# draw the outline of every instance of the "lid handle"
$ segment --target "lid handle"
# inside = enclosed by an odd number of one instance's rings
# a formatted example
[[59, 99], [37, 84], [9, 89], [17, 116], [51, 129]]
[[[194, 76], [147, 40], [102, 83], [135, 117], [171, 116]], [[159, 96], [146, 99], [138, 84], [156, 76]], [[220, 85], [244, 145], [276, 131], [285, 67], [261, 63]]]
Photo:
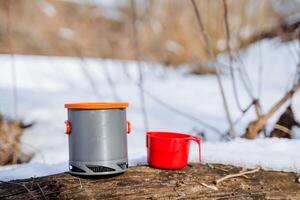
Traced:
[[68, 135], [72, 134], [71, 133], [72, 128], [71, 127], [71, 122], [68, 120], [67, 120], [64, 122], [66, 126], [66, 131], [64, 132]]
[[127, 122], [127, 134], [130, 134], [132, 129], [131, 123], [128, 121]]

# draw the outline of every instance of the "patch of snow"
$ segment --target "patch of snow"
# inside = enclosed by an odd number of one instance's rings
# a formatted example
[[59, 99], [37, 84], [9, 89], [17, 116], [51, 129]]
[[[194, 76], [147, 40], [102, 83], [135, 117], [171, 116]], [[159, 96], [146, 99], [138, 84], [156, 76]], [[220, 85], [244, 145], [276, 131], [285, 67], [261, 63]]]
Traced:
[[150, 24], [153, 31], [157, 34], [159, 34], [163, 29], [163, 27], [160, 21], [158, 20], [150, 20]]
[[64, 27], [60, 27], [59, 30], [59, 34], [62, 38], [71, 40], [72, 39], [73, 39], [75, 34], [73, 30], [69, 28]]
[[272, 0], [272, 4], [276, 12], [283, 16], [287, 16], [291, 14], [299, 12], [300, 6], [300, 0]]
[[227, 49], [226, 48], [226, 43], [225, 39], [218, 39], [217, 42], [217, 46], [220, 51]]
[[167, 40], [169, 41], [166, 41], [165, 47], [167, 50], [176, 54], [178, 52], [182, 52], [184, 49], [180, 44], [172, 40]]
[[[259, 166], [267, 170], [271, 170], [291, 172], [300, 172], [300, 161], [298, 153], [300, 146], [300, 140], [281, 139], [275, 138], [250, 140], [238, 138], [228, 143], [224, 142], [206, 142], [203, 146], [203, 161], [206, 163], [216, 163], [227, 164], [249, 168], [254, 168]], [[198, 155], [193, 155], [191, 159], [196, 160]]]
[[[248, 168], [261, 167], [266, 170], [273, 170], [289, 172], [296, 172], [300, 173], [300, 160], [298, 155], [300, 144], [300, 140], [279, 139], [275, 138], [250, 140], [239, 138], [229, 142], [208, 142], [202, 143], [202, 163], [209, 163], [228, 164]], [[32, 163], [13, 166], [9, 166], [1, 167], [0, 174], [0, 180], [8, 180], [50, 175], [68, 171], [68, 162], [57, 164], [50, 164]], [[147, 164], [146, 153], [145, 148], [139, 148], [129, 154], [129, 165], [132, 166]], [[197, 145], [191, 143], [189, 162], [199, 162]]]
[[0, 176], [0, 180], [5, 181], [12, 180], [29, 178], [34, 177], [40, 177], [55, 174], [64, 172], [68, 170], [68, 163], [64, 162], [66, 163], [55, 164], [51, 165], [52, 164], [33, 163], [25, 164], [10, 166], [1, 167]]
[[102, 6], [115, 7], [125, 3], [127, 2], [124, 0], [63, 0], [63, 1], [75, 3], [86, 4], [90, 4]]
[[[67, 171], [68, 151], [67, 137], [64, 133], [64, 124], [67, 114], [64, 104], [71, 102], [94, 101], [115, 101], [111, 85], [106, 78], [108, 72], [116, 87], [116, 93], [120, 100], [129, 102], [127, 117], [133, 125], [132, 133], [128, 137], [128, 146], [129, 162], [130, 166], [146, 163], [146, 157], [145, 134], [139, 98], [139, 90], [136, 84], [138, 78], [137, 63], [87, 58], [84, 60], [86, 72], [82, 67], [83, 63], [79, 58], [67, 57], [23, 56], [16, 54], [15, 59], [19, 100], [18, 105], [20, 118], [29, 121], [36, 121], [36, 126], [25, 131], [22, 141], [25, 145], [39, 150], [29, 164], [0, 167], [0, 180], [6, 180], [39, 176]], [[146, 95], [146, 105], [150, 130], [174, 131], [196, 135], [200, 132], [205, 132], [207, 141], [202, 143], [203, 162], [232, 164], [244, 167], [254, 167], [258, 165], [266, 169], [300, 172], [299, 158], [296, 154], [299, 150], [300, 140], [272, 139], [261, 139], [251, 140], [237, 139], [230, 142], [219, 142], [219, 134], [194, 121], [174, 112], [153, 100], [150, 96]], [[199, 76], [187, 74], [185, 69], [178, 69], [164, 68], [158, 65], [147, 63], [142, 63], [145, 79], [144, 85], [145, 89], [157, 98], [175, 108], [212, 125], [222, 132], [228, 131], [228, 125], [216, 79], [214, 75]], [[283, 95], [286, 91], [290, 78], [295, 71], [299, 57], [292, 57], [291, 51], [298, 51], [297, 41], [283, 44], [275, 40], [265, 40], [260, 45], [262, 60], [258, 59], [258, 47], [257, 43], [240, 53], [249, 76], [252, 90], [255, 96], [260, 93], [258, 87], [259, 77], [259, 64], [263, 66], [262, 106], [264, 111], [269, 110]], [[0, 112], [13, 117], [13, 103], [10, 55], [1, 55], [0, 94]], [[229, 76], [224, 74], [222, 78], [232, 115], [235, 121], [241, 114], [234, 100]], [[238, 78], [238, 93], [243, 107], [247, 106], [251, 100]], [[237, 131], [242, 134], [250, 120], [255, 119], [255, 112], [249, 112], [236, 127]], [[300, 119], [300, 96], [298, 92], [294, 97], [293, 102], [294, 111], [298, 120]], [[197, 147], [193, 144], [190, 151], [190, 161], [197, 161]], [[268, 125], [268, 130], [272, 129], [273, 123], [278, 120], [279, 112], [273, 116]], [[219, 55], [218, 60], [228, 64], [228, 57]], [[88, 80], [86, 73], [92, 78], [95, 88], [91, 88], [91, 84]], [[294, 128], [295, 138], [299, 138], [300, 130]], [[94, 89], [98, 90], [99, 96], [95, 94]], [[241, 65], [235, 62], [234, 66]]]
[[96, 7], [88, 14], [91, 16], [95, 18], [100, 17], [105, 17], [105, 18], [117, 21], [121, 21], [123, 17], [123, 14], [120, 12], [121, 11], [112, 7], [104, 7], [100, 6], [102, 7]]
[[47, 1], [40, 1], [40, 4], [39, 4], [43, 12], [49, 17], [54, 17], [56, 13], [56, 9], [55, 8], [52, 4]]
[[254, 32], [252, 27], [249, 25], [242, 27], [240, 32], [239, 34], [241, 38], [246, 39], [250, 37], [253, 33]]

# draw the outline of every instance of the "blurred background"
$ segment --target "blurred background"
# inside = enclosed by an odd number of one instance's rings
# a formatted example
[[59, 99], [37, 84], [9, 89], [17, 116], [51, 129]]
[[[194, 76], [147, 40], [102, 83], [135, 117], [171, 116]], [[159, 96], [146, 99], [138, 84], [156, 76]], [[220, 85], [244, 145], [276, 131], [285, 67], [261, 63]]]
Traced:
[[[129, 101], [128, 117], [133, 123], [133, 133], [129, 138], [129, 154], [133, 164], [138, 160], [145, 157], [145, 131], [150, 130], [159, 130], [183, 132], [199, 136], [205, 142], [218, 142], [222, 143], [244, 135], [251, 121], [260, 119], [266, 113], [299, 82], [299, 61], [300, 53], [299, 42], [300, 0], [216, 0], [212, 1], [204, 0], [187, 1], [173, 0], [130, 0], [111, 1], [105, 0], [0, 0], [0, 112], [2, 116], [0, 122], [0, 164], [5, 165], [25, 162], [54, 164], [68, 161], [68, 146], [63, 123], [66, 117], [65, 103], [93, 101]], [[297, 93], [293, 98], [289, 98], [280, 105], [264, 125], [264, 131], [260, 129], [255, 137], [266, 138], [270, 136], [275, 124], [288, 105], [292, 105], [296, 121], [299, 116], [300, 101]], [[299, 130], [294, 126], [292, 138], [299, 139]], [[208, 157], [204, 155], [204, 161], [219, 161]], [[239, 157], [246, 157], [247, 151]]]
[[[135, 60], [135, 55], [131, 42], [132, 36], [132, 14], [130, 1], [88, 1], [64, 1], [30, 0], [30, 4], [27, 0], [1, 0], [1, 6], [0, 53], [5, 54], [9, 53], [37, 55], [97, 57], [126, 60]], [[199, 40], [200, 35], [196, 17], [190, 2], [180, 1], [146, 1], [142, 0], [136, 2], [136, 23], [140, 48], [143, 56], [143, 60], [160, 63], [167, 65], [178, 66], [182, 64], [196, 64], [200, 71], [202, 66], [198, 63], [205, 63], [208, 59], [203, 41]], [[299, 13], [299, 3], [295, 0], [284, 1], [280, 0], [253, 1], [245, 0], [240, 1], [228, 0], [228, 18], [231, 35], [231, 47], [235, 49], [244, 48], [265, 37], [275, 37], [274, 29], [278, 28], [286, 17]], [[210, 38], [214, 54], [219, 54], [226, 51], [226, 35], [224, 27], [224, 14], [222, 1], [202, 1], [197, 2], [205, 29]], [[10, 32], [6, 30], [10, 25]], [[9, 20], [7, 15], [9, 9]]]

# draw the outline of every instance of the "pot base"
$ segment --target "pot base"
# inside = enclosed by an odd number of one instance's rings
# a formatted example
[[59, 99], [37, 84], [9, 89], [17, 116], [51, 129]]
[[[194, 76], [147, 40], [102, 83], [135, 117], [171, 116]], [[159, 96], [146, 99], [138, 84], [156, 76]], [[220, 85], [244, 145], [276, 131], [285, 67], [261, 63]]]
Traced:
[[109, 175], [121, 173], [125, 172], [128, 168], [128, 163], [127, 159], [119, 159], [121, 160], [101, 161], [95, 162], [91, 162], [85, 161], [87, 162], [81, 161], [69, 161], [69, 172], [74, 175], [85, 176], [96, 176]]

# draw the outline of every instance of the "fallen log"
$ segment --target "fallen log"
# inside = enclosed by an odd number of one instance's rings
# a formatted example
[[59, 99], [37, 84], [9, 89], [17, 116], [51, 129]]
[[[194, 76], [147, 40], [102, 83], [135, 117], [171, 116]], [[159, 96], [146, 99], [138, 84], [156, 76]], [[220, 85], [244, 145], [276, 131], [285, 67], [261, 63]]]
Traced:
[[63, 173], [46, 177], [26, 179], [0, 183], [0, 199], [204, 199], [272, 199], [276, 198], [281, 199], [300, 199], [300, 185], [297, 181], [297, 174], [271, 171], [257, 170], [252, 173], [248, 173], [247, 176], [233, 177], [214, 185], [214, 181], [223, 177], [241, 172], [242, 168], [226, 165], [191, 164], [182, 170], [162, 170], [150, 168], [146, 166], [130, 167], [127, 172], [118, 176], [102, 178], [97, 178], [89, 179], [72, 176], [68, 173]]

